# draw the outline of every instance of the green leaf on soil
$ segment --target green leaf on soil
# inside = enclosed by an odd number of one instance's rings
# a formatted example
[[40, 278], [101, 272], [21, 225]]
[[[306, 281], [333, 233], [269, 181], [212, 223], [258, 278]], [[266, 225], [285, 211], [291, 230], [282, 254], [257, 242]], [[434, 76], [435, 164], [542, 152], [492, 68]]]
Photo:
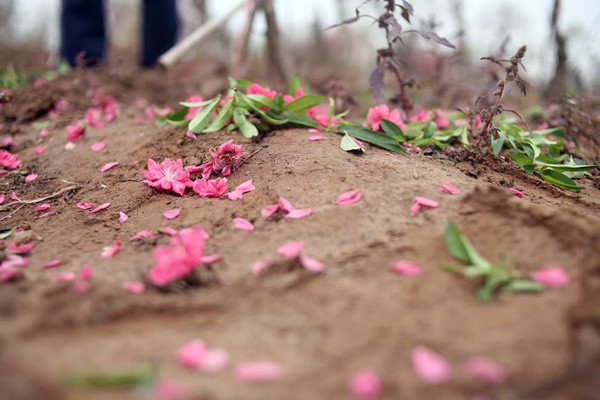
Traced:
[[535, 281], [527, 279], [514, 279], [502, 288], [503, 291], [508, 292], [518, 293], [529, 292], [539, 292], [544, 290], [544, 286], [541, 284]]
[[358, 125], [344, 124], [339, 127], [338, 133], [343, 134], [347, 134], [360, 140], [370, 143], [374, 145], [394, 152], [407, 153], [399, 144], [398, 141], [388, 136], [372, 130], [360, 126]]
[[235, 124], [239, 130], [242, 135], [247, 138], [258, 136], [259, 133], [257, 128], [249, 121], [240, 109], [236, 108], [233, 112], [233, 119]]
[[13, 235], [16, 230], [17, 226], [15, 226], [12, 228], [7, 230], [3, 230], [0, 234], [0, 240], [6, 239], [7, 238]]
[[103, 372], [105, 371], [81, 372], [77, 372], [69, 374], [64, 377], [64, 383], [70, 386], [86, 388], [128, 388], [144, 386], [150, 386], [156, 378], [158, 370], [155, 365], [145, 364], [130, 370]]
[[345, 151], [356, 151], [365, 152], [364, 148], [362, 147], [353, 140], [352, 137], [347, 134], [345, 134], [342, 138], [340, 144], [340, 148]]

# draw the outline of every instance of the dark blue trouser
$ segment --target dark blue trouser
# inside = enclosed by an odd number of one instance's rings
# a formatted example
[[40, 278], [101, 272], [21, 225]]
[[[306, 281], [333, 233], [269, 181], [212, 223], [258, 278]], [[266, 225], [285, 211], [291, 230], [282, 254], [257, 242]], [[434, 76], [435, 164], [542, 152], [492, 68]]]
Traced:
[[[84, 60], [86, 65], [95, 65], [104, 58], [106, 49], [106, 35], [103, 0], [63, 0], [61, 18], [61, 42], [60, 53], [72, 66], [76, 66], [76, 58], [79, 53], [84, 52]], [[176, 0], [144, 0], [142, 16], [142, 45], [141, 64], [146, 67], [152, 66], [161, 54], [173, 46], [177, 40], [178, 20], [176, 5]]]

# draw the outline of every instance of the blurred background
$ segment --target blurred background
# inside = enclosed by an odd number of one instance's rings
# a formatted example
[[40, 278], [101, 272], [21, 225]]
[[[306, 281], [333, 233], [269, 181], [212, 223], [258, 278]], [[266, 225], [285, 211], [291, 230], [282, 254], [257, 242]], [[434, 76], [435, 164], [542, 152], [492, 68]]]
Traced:
[[[562, 0], [555, 31], [551, 23], [555, 0], [500, 0], [494, 1], [472, 0], [411, 0], [414, 10], [412, 29], [431, 29], [457, 46], [457, 50], [451, 50], [422, 39], [415, 35], [406, 35], [400, 50], [407, 69], [425, 84], [429, 80], [457, 81], [465, 78], [471, 66], [480, 66], [482, 56], [503, 54], [507, 59], [522, 44], [528, 45], [525, 78], [535, 85], [547, 89], [559, 82], [562, 89], [580, 93], [595, 93], [600, 87], [600, 29], [600, 0]], [[328, 27], [354, 15], [354, 9], [364, 0], [275, 0], [276, 13], [282, 37], [281, 53], [290, 71], [329, 79], [337, 74], [348, 80], [366, 85], [369, 72], [375, 65], [375, 49], [385, 46], [385, 35], [367, 18], [350, 25], [324, 31]], [[48, 67], [56, 64], [59, 33], [60, 0], [0, 0], [0, 46], [36, 49], [43, 49]], [[107, 0], [111, 53], [111, 59], [136, 59], [139, 40], [139, 0]], [[238, 0], [179, 0], [180, 15], [184, 23], [181, 34], [185, 36], [207, 19], [223, 13]], [[189, 54], [188, 59], [207, 54], [226, 61], [232, 58], [235, 40], [244, 24], [243, 10], [229, 21], [225, 29], [212, 37], [196, 54]], [[265, 22], [259, 16], [251, 32], [251, 50], [259, 65], [264, 46]], [[568, 62], [557, 71], [557, 31], [563, 40]], [[378, 16], [382, 11], [382, 1], [372, 1], [361, 8], [363, 13]], [[0, 63], [4, 65], [12, 60], [3, 59]]]

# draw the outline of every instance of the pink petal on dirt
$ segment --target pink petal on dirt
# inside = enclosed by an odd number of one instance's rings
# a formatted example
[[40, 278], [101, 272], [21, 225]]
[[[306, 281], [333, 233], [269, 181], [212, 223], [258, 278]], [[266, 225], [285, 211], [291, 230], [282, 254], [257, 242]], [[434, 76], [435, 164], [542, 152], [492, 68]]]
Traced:
[[415, 216], [420, 212], [421, 206], [418, 202], [414, 202], [411, 207], [411, 216]]
[[96, 142], [91, 146], [91, 150], [94, 152], [98, 152], [102, 151], [105, 147], [105, 144], [102, 142]]
[[47, 146], [43, 145], [39, 145], [34, 148], [34, 153], [37, 155], [39, 155], [43, 154], [46, 150]]
[[524, 193], [519, 190], [515, 188], [509, 188], [509, 191], [514, 195], [520, 198], [523, 198], [525, 196]]
[[281, 256], [289, 259], [293, 259], [299, 256], [305, 246], [305, 243], [301, 241], [297, 241], [293, 242], [289, 242], [282, 245], [276, 250], [277, 254]]
[[78, 294], [82, 294], [88, 291], [90, 287], [90, 284], [86, 281], [80, 281], [75, 284], [74, 291]]
[[436, 208], [439, 206], [439, 202], [423, 197], [419, 197], [418, 195], [416, 198], [415, 196], [415, 201], [419, 203], [422, 207], [429, 208]]
[[212, 373], [218, 372], [224, 369], [228, 364], [230, 359], [228, 354], [225, 350], [221, 349], [210, 349], [205, 356], [201, 371], [205, 372]]
[[276, 213], [279, 209], [280, 208], [278, 204], [272, 204], [274, 205], [269, 205], [265, 207], [261, 210], [261, 215], [266, 218], [270, 217], [271, 216]]
[[53, 278], [57, 281], [60, 282], [69, 282], [73, 281], [77, 278], [76, 277], [75, 273], [71, 272], [61, 272], [54, 274]]
[[118, 162], [109, 162], [101, 167], [99, 171], [102, 173], [103, 173], [121, 164]]
[[89, 266], [85, 266], [80, 269], [78, 274], [80, 279], [84, 280], [88, 280], [92, 278], [94, 274], [94, 270], [93, 267]]
[[215, 255], [205, 256], [201, 257], [200, 262], [201, 264], [206, 265], [214, 264], [215, 263], [221, 259], [221, 255], [217, 254], [213, 254]]
[[232, 220], [236, 229], [248, 231], [253, 231], [255, 228], [253, 224], [249, 221], [243, 218], [237, 217]]
[[382, 385], [378, 376], [372, 370], [365, 369], [357, 372], [352, 376], [348, 382], [348, 387], [352, 395], [359, 400], [374, 400], [379, 399], [382, 394]]
[[123, 224], [128, 221], [129, 218], [127, 214], [121, 211], [119, 213], [119, 218], [118, 220], [120, 224]]
[[7, 197], [3, 194], [1, 195], [0, 196], [0, 204], [4, 203], [4, 202], [6, 198]]
[[232, 191], [228, 193], [227, 192], [227, 197], [231, 200], [237, 200], [242, 198], [244, 194], [255, 190], [255, 186], [253, 184], [253, 180], [249, 180], [239, 185]]
[[236, 366], [234, 374], [236, 381], [250, 383], [263, 383], [275, 381], [281, 377], [283, 372], [280, 364], [273, 362], [242, 362]]
[[439, 190], [444, 193], [455, 195], [460, 193], [460, 189], [454, 185], [447, 183], [441, 183], [439, 186]]
[[46, 269], [54, 268], [60, 266], [64, 264], [64, 261], [60, 259], [54, 259], [49, 261], [43, 265], [43, 268]]
[[165, 234], [169, 236], [177, 236], [179, 233], [179, 231], [172, 227], [165, 227], [159, 229], [159, 232]]
[[121, 245], [121, 241], [117, 240], [110, 246], [104, 247], [101, 253], [101, 257], [105, 259], [109, 259], [114, 257], [120, 250]]
[[471, 357], [464, 361], [463, 368], [465, 373], [474, 378], [487, 383], [501, 385], [507, 382], [507, 374], [504, 368], [498, 364], [484, 357]]
[[312, 141], [317, 141], [326, 140], [326, 138], [322, 136], [316, 135], [311, 135], [313, 136], [309, 136], [309, 140]]
[[203, 341], [199, 340], [193, 340], [183, 345], [177, 350], [176, 355], [177, 361], [183, 366], [188, 369], [195, 370], [199, 369], [202, 365], [206, 357], [208, 350], [207, 346]]
[[42, 128], [40, 131], [40, 137], [44, 137], [43, 138], [48, 136], [49, 134], [49, 132], [47, 128]]
[[134, 235], [131, 240], [137, 240], [141, 239], [150, 238], [154, 236], [154, 235], [153, 231], [147, 230], [143, 231], [141, 231]]
[[322, 272], [326, 269], [325, 268], [324, 264], [309, 256], [300, 253], [299, 258], [300, 262], [304, 268], [310, 271], [315, 272]]
[[286, 199], [280, 196], [278, 204], [279, 208], [288, 213], [294, 210], [294, 208], [291, 202], [290, 202]]
[[417, 346], [412, 351], [411, 357], [413, 370], [418, 377], [426, 383], [435, 384], [441, 384], [447, 382], [450, 378], [452, 374], [451, 367], [447, 360], [437, 353], [424, 346]]
[[145, 284], [141, 282], [133, 281], [131, 282], [126, 282], [123, 284], [123, 288], [128, 292], [132, 294], [138, 295], [144, 293], [146, 289]]
[[188, 130], [187, 132], [186, 130], [185, 136], [192, 139], [196, 140], [197, 139], [197, 135], [192, 132], [193, 131]]
[[20, 199], [14, 190], [11, 194], [10, 198], [15, 201], [20, 201]]
[[51, 205], [46, 203], [44, 204], [42, 204], [35, 206], [35, 210], [39, 212], [47, 211], [48, 210], [51, 208]]
[[108, 208], [111, 204], [110, 202], [106, 202], [108, 203], [104, 203], [97, 207], [92, 210], [91, 213], [97, 213], [104, 210]]
[[560, 288], [564, 287], [568, 285], [570, 281], [570, 275], [564, 268], [556, 266], [549, 266], [540, 269], [533, 273], [532, 276], [533, 280], [534, 280], [549, 288]]
[[254, 263], [251, 268], [252, 272], [255, 276], [260, 274], [272, 264], [272, 260], [259, 260]]
[[336, 204], [341, 205], [349, 205], [354, 204], [361, 200], [362, 196], [362, 193], [355, 189], [341, 194], [337, 196], [336, 200]]
[[422, 268], [417, 264], [411, 261], [403, 260], [396, 262], [391, 266], [392, 270], [402, 275], [407, 276], [417, 276], [422, 274]]
[[160, 378], [154, 385], [150, 399], [155, 400], [188, 400], [190, 397], [182, 387], [178, 383], [173, 380], [164, 378]]
[[28, 252], [32, 250], [34, 246], [33, 242], [18, 245], [14, 242], [11, 241], [7, 247], [6, 245], [5, 251], [9, 253], [18, 254], [23, 254]]
[[168, 220], [172, 220], [180, 216], [181, 212], [181, 209], [177, 208], [169, 210], [168, 210], [163, 213], [163, 217], [167, 219]]
[[311, 215], [312, 213], [312, 209], [310, 208], [307, 208], [303, 209], [295, 209], [289, 212], [286, 216], [286, 218], [293, 219], [299, 219], [304, 218]]
[[94, 203], [90, 203], [80, 202], [77, 204], [77, 208], [85, 210], [87, 210], [93, 207], [94, 207]]

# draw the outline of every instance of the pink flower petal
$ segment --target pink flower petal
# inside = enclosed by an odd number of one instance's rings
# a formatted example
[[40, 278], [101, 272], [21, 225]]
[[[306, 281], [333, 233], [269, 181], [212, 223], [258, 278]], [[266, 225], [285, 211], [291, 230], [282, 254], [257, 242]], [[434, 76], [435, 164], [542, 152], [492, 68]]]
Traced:
[[421, 206], [418, 202], [414, 202], [411, 207], [411, 216], [415, 216], [420, 212]]
[[128, 221], [129, 218], [127, 214], [121, 211], [119, 213], [119, 218], [118, 220], [120, 224], [123, 224]]
[[141, 282], [137, 282], [136, 281], [132, 282], [125, 282], [123, 285], [124, 289], [128, 291], [129, 293], [137, 295], [144, 293], [146, 289], [145, 284]]
[[303, 209], [295, 209], [289, 212], [286, 216], [286, 218], [293, 219], [299, 219], [304, 218], [311, 215], [312, 213], [312, 209], [310, 208], [307, 208]]
[[447, 183], [441, 183], [439, 186], [439, 190], [444, 193], [455, 195], [460, 193], [460, 189], [454, 185]]
[[40, 131], [40, 137], [44, 137], [43, 138], [48, 136], [49, 134], [49, 132], [47, 128], [42, 128]]
[[172, 220], [180, 216], [181, 212], [181, 209], [177, 208], [169, 210], [168, 210], [163, 213], [163, 217], [167, 219], [168, 220]]
[[92, 278], [94, 274], [94, 270], [93, 267], [89, 266], [83, 266], [79, 271], [79, 278], [83, 280], [88, 280]]
[[90, 287], [90, 284], [86, 281], [80, 281], [75, 284], [74, 291], [78, 294], [82, 294], [88, 291]]
[[278, 204], [272, 204], [274, 205], [269, 205], [265, 207], [261, 210], [261, 215], [266, 218], [267, 218], [275, 214], [279, 209], [280, 208]]
[[18, 196], [15, 191], [13, 191], [10, 196], [12, 200], [16, 201], [20, 201], [20, 198]]
[[245, 182], [244, 182], [236, 187], [232, 192], [227, 193], [227, 197], [231, 200], [236, 200], [241, 199], [243, 195], [251, 191], [255, 191], [255, 187], [253, 184], [253, 180], [249, 180]]
[[113, 245], [106, 247], [104, 247], [101, 253], [101, 257], [105, 259], [109, 259], [113, 257], [119, 252], [121, 245], [121, 241], [117, 240], [113, 243]]
[[382, 385], [378, 376], [372, 370], [365, 369], [357, 372], [351, 377], [348, 383], [348, 388], [354, 397], [359, 400], [377, 400], [382, 394]]
[[36, 155], [40, 155], [44, 153], [47, 147], [48, 146], [43, 145], [39, 145], [34, 148], [34, 152]]
[[450, 379], [452, 372], [450, 364], [441, 356], [428, 348], [424, 346], [417, 346], [412, 351], [412, 366], [416, 375], [426, 383], [435, 384], [441, 384], [446, 382]]
[[309, 140], [312, 141], [317, 141], [326, 140], [326, 138], [322, 136], [316, 135], [311, 135], [313, 136], [309, 136]]
[[41, 204], [36, 206], [35, 205], [35, 210], [39, 212], [41, 212], [49, 210], [51, 207], [51, 205], [49, 204]]
[[523, 198], [525, 196], [524, 193], [519, 190], [515, 188], [509, 188], [509, 191], [514, 195], [520, 198]]
[[322, 272], [326, 269], [325, 268], [324, 264], [309, 256], [300, 253], [299, 258], [300, 262], [304, 268], [305, 268], [310, 271], [315, 272]]
[[341, 205], [349, 205], [354, 204], [361, 200], [362, 196], [362, 193], [355, 189], [341, 194], [337, 196], [336, 200], [336, 204]]
[[111, 204], [110, 202], [106, 202], [108, 203], [104, 203], [97, 207], [92, 210], [91, 213], [97, 213], [104, 210], [108, 208]]
[[54, 259], [45, 263], [43, 266], [44, 269], [48, 269], [53, 268], [60, 266], [64, 264], [64, 261], [60, 259]]
[[294, 210], [294, 208], [291, 202], [290, 202], [286, 199], [280, 196], [278, 204], [279, 208], [288, 213]]
[[102, 173], [103, 173], [121, 164], [118, 162], [110, 162], [101, 167], [99, 171]]
[[1, 195], [0, 196], [0, 204], [3, 204], [6, 198], [7, 197], [3, 194]]
[[152, 391], [152, 395], [149, 397], [153, 400], [185, 400], [190, 398], [183, 388], [176, 382], [172, 380], [164, 378], [160, 378], [155, 384]]
[[153, 231], [147, 230], [143, 231], [141, 231], [134, 235], [131, 240], [137, 240], [142, 239], [149, 238], [153, 237], [154, 234]]
[[262, 383], [275, 381], [282, 376], [282, 369], [279, 363], [272, 362], [242, 362], [236, 366], [234, 374], [237, 381], [249, 383]]
[[504, 368], [489, 359], [482, 357], [470, 357], [464, 362], [463, 367], [466, 373], [472, 377], [486, 383], [501, 385], [507, 382], [507, 374]]
[[60, 282], [69, 282], [73, 281], [77, 278], [76, 277], [75, 273], [71, 272], [61, 272], [54, 274], [53, 278], [57, 281]]
[[421, 197], [417, 196], [416, 198], [415, 196], [415, 201], [419, 203], [422, 207], [429, 208], [436, 208], [440, 205], [439, 204], [438, 202], [424, 197]]
[[205, 357], [201, 370], [202, 372], [213, 373], [218, 372], [224, 369], [228, 364], [230, 359], [228, 354], [225, 350], [221, 349], [209, 349]]
[[90, 203], [80, 202], [77, 204], [77, 208], [85, 210], [87, 210], [93, 207], [94, 207], [94, 203]]
[[568, 285], [570, 281], [570, 275], [564, 268], [556, 266], [549, 266], [540, 269], [533, 273], [532, 278], [536, 281], [549, 288], [560, 288], [564, 287]]
[[32, 173], [30, 174], [28, 174], [25, 178], [25, 182], [28, 183], [35, 181], [38, 177], [38, 174]]
[[218, 254], [213, 254], [215, 255], [205, 256], [201, 257], [200, 262], [201, 264], [206, 265], [214, 264], [215, 263], [221, 259], [221, 256]]
[[277, 254], [281, 256], [289, 259], [293, 259], [299, 256], [305, 246], [305, 243], [301, 241], [297, 241], [293, 242], [289, 242], [282, 245], [277, 249]]
[[242, 218], [237, 217], [233, 219], [234, 226], [239, 230], [252, 231], [255, 229], [254, 225], [249, 221], [243, 218]]
[[260, 274], [272, 264], [272, 260], [259, 260], [254, 263], [251, 268], [252, 272], [255, 276]]
[[105, 147], [105, 143], [101, 142], [96, 142], [91, 146], [91, 150], [94, 152], [98, 152], [102, 151]]
[[422, 274], [422, 268], [417, 264], [411, 261], [402, 260], [392, 264], [392, 270], [402, 275], [407, 276], [417, 276]]
[[188, 369], [206, 372], [217, 372], [225, 368], [229, 361], [229, 356], [224, 350], [218, 349], [209, 349], [203, 341], [199, 340], [193, 340], [180, 347], [176, 354], [177, 359], [180, 364]]

